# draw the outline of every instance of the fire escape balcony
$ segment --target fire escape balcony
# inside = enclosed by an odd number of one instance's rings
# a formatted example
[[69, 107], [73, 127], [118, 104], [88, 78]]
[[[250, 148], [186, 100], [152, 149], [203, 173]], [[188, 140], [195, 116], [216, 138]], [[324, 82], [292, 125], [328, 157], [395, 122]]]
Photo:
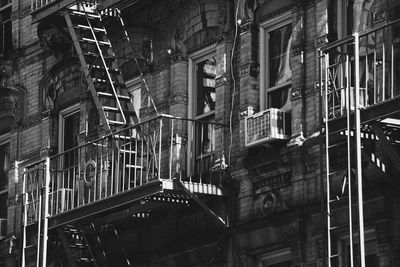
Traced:
[[[31, 0], [31, 8], [32, 22], [36, 22], [51, 16], [62, 12], [68, 7], [75, 4], [78, 0]], [[94, 0], [81, 1], [88, 4], [88, 6], [92, 6], [94, 4], [101, 10], [112, 7], [122, 8], [126, 6], [138, 3], [140, 1], [135, 1], [133, 2], [125, 0], [116, 1], [114, 0], [100, 0], [102, 1]]]
[[47, 160], [49, 166], [44, 162], [33, 168], [26, 170], [24, 174], [24, 188], [26, 199], [26, 219], [27, 225], [37, 222], [43, 207], [40, 203], [46, 200], [43, 189], [48, 182], [48, 204], [49, 224], [50, 228], [78, 220], [86, 217], [128, 209], [132, 210], [132, 205], [136, 205], [136, 213], [144, 212], [164, 202], [175, 203], [181, 203], [187, 201], [194, 194], [219, 198], [224, 195], [222, 188], [226, 166], [223, 151], [223, 134], [225, 129], [223, 125], [210, 122], [178, 118], [167, 115], [161, 115], [155, 118], [127, 128], [81, 145], [75, 148], [53, 156]]
[[[330, 133], [343, 131], [346, 127], [347, 110], [352, 118], [356, 107], [361, 108], [361, 124], [388, 119], [398, 119], [400, 110], [400, 39], [398, 33], [400, 29], [400, 19], [391, 22], [331, 43], [321, 49], [320, 63], [323, 113], [328, 114], [329, 128]], [[356, 84], [360, 86], [357, 106], [356, 104]]]

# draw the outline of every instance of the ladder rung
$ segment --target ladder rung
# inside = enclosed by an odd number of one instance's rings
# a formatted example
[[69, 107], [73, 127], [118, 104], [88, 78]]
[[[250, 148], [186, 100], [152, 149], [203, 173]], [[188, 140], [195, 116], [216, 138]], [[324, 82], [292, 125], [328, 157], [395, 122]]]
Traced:
[[343, 195], [339, 197], [336, 197], [332, 199], [329, 200], [330, 203], [339, 202], [345, 200], [349, 199], [348, 198], [348, 195]]
[[119, 110], [117, 107], [103, 106], [103, 110], [106, 111], [118, 112]]
[[71, 10], [70, 8], [70, 14], [81, 16], [86, 16], [87, 14], [87, 17], [91, 18], [95, 18], [100, 19], [101, 17], [101, 16], [94, 13], [88, 12], [84, 12], [75, 10]]
[[330, 148], [337, 147], [343, 145], [347, 143], [347, 139], [346, 141], [342, 141], [328, 146], [328, 148]]
[[333, 226], [332, 228], [331, 226], [329, 230], [335, 230], [341, 228], [338, 226]]
[[[99, 96], [101, 96], [110, 98], [114, 98], [114, 94], [103, 92], [97, 92]], [[118, 99], [123, 100], [125, 100], [130, 101], [130, 97], [129, 96], [117, 95]]]
[[334, 254], [329, 256], [331, 258], [336, 258], [341, 256], [341, 254]]
[[341, 170], [334, 171], [329, 173], [328, 175], [330, 176], [340, 173], [344, 173], [344, 169], [339, 169]]
[[85, 25], [79, 24], [73, 27], [76, 27], [74, 28], [88, 30], [94, 29], [92, 30], [96, 32], [101, 32], [106, 33], [106, 30], [103, 28], [92, 27]]
[[96, 44], [97, 43], [101, 45], [111, 46], [110, 42], [102, 41], [97, 41], [93, 39], [85, 38], [83, 38], [78, 41], [92, 44]]
[[125, 123], [120, 121], [108, 120], [109, 124], [124, 125], [125, 125]]

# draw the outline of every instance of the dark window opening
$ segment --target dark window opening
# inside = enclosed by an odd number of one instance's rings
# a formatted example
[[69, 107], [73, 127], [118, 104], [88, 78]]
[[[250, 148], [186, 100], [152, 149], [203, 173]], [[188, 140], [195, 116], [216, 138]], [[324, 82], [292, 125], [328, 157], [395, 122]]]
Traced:
[[[66, 151], [78, 146], [78, 142], [80, 119], [80, 112], [76, 112], [71, 114], [64, 117], [64, 126], [63, 141], [62, 139], [63, 145], [63, 150]], [[65, 156], [65, 166], [63, 167], [68, 167], [72, 166], [76, 163], [77, 159], [77, 151], [73, 150], [71, 151], [66, 153]]]
[[9, 144], [4, 144], [0, 146], [0, 218], [7, 218], [7, 206], [8, 190], [7, 192], [8, 184], [9, 160]]
[[9, 58], [9, 54], [12, 49], [12, 31], [11, 10], [11, 6], [1, 11], [0, 12], [0, 43], [1, 57], [5, 58]]

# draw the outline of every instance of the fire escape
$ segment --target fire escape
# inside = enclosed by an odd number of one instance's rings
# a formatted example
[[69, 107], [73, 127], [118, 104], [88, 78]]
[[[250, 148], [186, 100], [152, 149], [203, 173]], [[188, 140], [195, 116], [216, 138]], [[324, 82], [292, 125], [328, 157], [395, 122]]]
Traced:
[[[322, 130], [325, 140], [324, 144], [326, 169], [325, 174], [328, 266], [342, 266], [347, 259], [352, 266], [365, 266], [364, 213], [363, 205], [365, 190], [365, 171], [368, 165], [379, 169], [383, 180], [393, 188], [398, 189], [400, 184], [397, 178], [400, 168], [399, 146], [400, 114], [400, 83], [399, 79], [400, 69], [400, 40], [396, 34], [400, 28], [400, 21], [397, 20], [331, 43], [322, 48], [320, 52], [320, 60], [322, 116]], [[345, 236], [348, 248], [339, 248], [338, 243], [339, 236]], [[338, 211], [344, 207], [347, 211], [345, 216]]]
[[[35, 22], [53, 16], [55, 20], [63, 16], [81, 64], [87, 83], [101, 120], [109, 134], [67, 151], [50, 157], [23, 170], [24, 210], [22, 267], [29, 262], [36, 262], [36, 266], [47, 266], [49, 251], [58, 246], [63, 248], [69, 266], [108, 266], [112, 263], [118, 266], [133, 266], [121, 243], [120, 234], [114, 226], [115, 222], [129, 218], [144, 222], [155, 213], [172, 206], [198, 206], [224, 228], [226, 227], [225, 219], [219, 216], [204, 203], [203, 199], [210, 197], [220, 200], [226, 197], [222, 187], [226, 167], [222, 150], [222, 143], [218, 138], [222, 138], [224, 126], [214, 123], [197, 121], [158, 114], [155, 118], [139, 121], [129, 97], [107, 31], [106, 23], [119, 24], [123, 32], [124, 41], [129, 42], [129, 37], [126, 31], [118, 9], [107, 9], [102, 12], [98, 11], [96, 4], [87, 2], [63, 1], [36, 1], [32, 2], [32, 16]], [[208, 131], [216, 140], [199, 140], [191, 144], [182, 142], [182, 132], [177, 132], [178, 128], [187, 129], [189, 136]], [[213, 149], [203, 154], [201, 147], [203, 142]]]

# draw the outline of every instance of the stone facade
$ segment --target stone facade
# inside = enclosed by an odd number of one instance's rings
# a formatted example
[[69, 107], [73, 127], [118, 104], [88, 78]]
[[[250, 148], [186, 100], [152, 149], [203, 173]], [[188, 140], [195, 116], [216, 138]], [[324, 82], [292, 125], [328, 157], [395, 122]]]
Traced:
[[[229, 227], [224, 230], [214, 222], [214, 218], [199, 207], [190, 210], [178, 208], [170, 209], [168, 213], [160, 211], [160, 219], [148, 225], [121, 224], [121, 244], [139, 266], [238, 266], [242, 267], [275, 266], [326, 266], [326, 224], [324, 182], [325, 165], [320, 130], [319, 48], [329, 41], [329, 6], [338, 1], [320, 0], [241, 0], [235, 1], [219, 0], [177, 1], [142, 1], [121, 11], [130, 37], [130, 47], [119, 41], [120, 35], [111, 36], [125, 81], [129, 81], [141, 87], [140, 115], [142, 119], [150, 118], [156, 114], [149, 101], [154, 100], [158, 112], [193, 119], [193, 103], [197, 101], [193, 93], [193, 67], [206, 56], [213, 56], [217, 63], [215, 121], [230, 127], [216, 129], [216, 134], [221, 141], [216, 144], [226, 155], [229, 174], [223, 185], [230, 197], [223, 200], [204, 199], [206, 205], [228, 219]], [[58, 152], [59, 115], [62, 110], [76, 104], [80, 110], [79, 143], [82, 144], [105, 132], [99, 124], [84, 76], [65, 24], [61, 23], [62, 17], [54, 15], [43, 21], [31, 23], [30, 1], [12, 1], [12, 31], [13, 49], [10, 55], [11, 61], [0, 59], [1, 80], [0, 97], [0, 145], [9, 143], [6, 234], [0, 241], [0, 266], [21, 266], [23, 197], [22, 173], [24, 168]], [[245, 147], [245, 117], [252, 108], [255, 112], [265, 110], [268, 105], [262, 97], [262, 79], [270, 79], [263, 65], [267, 41], [261, 39], [269, 29], [277, 29], [286, 23], [291, 26], [292, 44], [290, 48], [291, 82], [289, 93], [291, 121], [291, 140]], [[371, 245], [370, 255], [375, 255], [379, 267], [399, 265], [400, 223], [398, 193], [380, 180], [378, 185], [366, 184], [365, 204], [365, 223]], [[399, 8], [396, 1], [375, 0], [375, 20], [383, 20], [396, 15], [390, 13]], [[53, 265], [57, 260], [67, 267], [67, 261], [60, 250], [55, 249], [48, 259]], [[137, 57], [150, 91], [138, 77], [139, 71], [130, 59], [133, 55]], [[182, 133], [184, 143], [189, 139], [183, 125], [176, 125], [177, 133]]]

